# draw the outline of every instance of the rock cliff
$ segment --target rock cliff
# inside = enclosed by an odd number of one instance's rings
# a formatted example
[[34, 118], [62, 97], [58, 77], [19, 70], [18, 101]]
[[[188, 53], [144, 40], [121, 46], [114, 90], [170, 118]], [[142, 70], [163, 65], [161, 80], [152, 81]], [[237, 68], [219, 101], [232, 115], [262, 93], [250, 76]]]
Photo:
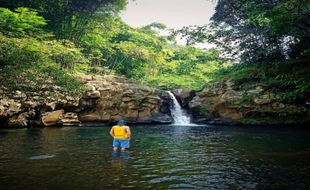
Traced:
[[270, 86], [265, 84], [246, 82], [248, 83], [240, 83], [230, 80], [221, 80], [223, 81], [213, 82], [207, 85], [202, 91], [196, 92], [196, 94], [189, 103], [189, 107], [193, 115], [193, 120], [197, 123], [224, 124], [234, 124], [257, 125], [268, 125], [291, 124], [304, 124], [310, 122], [310, 110], [306, 103], [297, 104], [288, 103], [283, 100], [281, 96], [272, 91]]
[[167, 110], [167, 100], [160, 98], [161, 91], [141, 85], [136, 82], [123, 77], [110, 75], [102, 76], [94, 75], [96, 76], [88, 76], [78, 77], [85, 85], [85, 92], [76, 96], [71, 96], [54, 85], [53, 88], [41, 88], [36, 92], [24, 92], [21, 90], [12, 91], [3, 86], [0, 86], [0, 123], [4, 123], [7, 126], [17, 127], [40, 126], [69, 125], [77, 125], [81, 122], [112, 122], [120, 119], [124, 119], [131, 123], [171, 123], [172, 119]]

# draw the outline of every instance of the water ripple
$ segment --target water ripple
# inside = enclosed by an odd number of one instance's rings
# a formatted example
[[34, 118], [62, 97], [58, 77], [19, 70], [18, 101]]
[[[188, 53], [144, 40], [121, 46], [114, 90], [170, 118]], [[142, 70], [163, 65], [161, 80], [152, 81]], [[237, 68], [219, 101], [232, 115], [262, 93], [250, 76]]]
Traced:
[[[57, 129], [53, 128], [6, 131], [0, 135], [0, 181], [1, 189], [122, 189], [239, 189], [307, 189], [310, 185], [310, 156], [309, 152], [310, 142], [307, 131], [286, 131], [279, 134], [269, 130], [257, 131], [253, 136], [253, 129], [227, 127], [195, 126], [141, 126], [132, 128], [133, 133], [132, 146], [127, 154], [111, 154], [111, 139], [108, 133], [110, 128], [97, 127], [87, 128], [65, 128]], [[183, 130], [179, 127], [189, 127]]]

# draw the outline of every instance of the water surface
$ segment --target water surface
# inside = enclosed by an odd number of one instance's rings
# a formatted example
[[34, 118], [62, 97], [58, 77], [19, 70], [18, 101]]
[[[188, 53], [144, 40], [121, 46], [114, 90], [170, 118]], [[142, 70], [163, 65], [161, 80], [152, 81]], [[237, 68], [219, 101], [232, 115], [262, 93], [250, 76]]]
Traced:
[[0, 189], [127, 189], [310, 189], [310, 130], [298, 128], [273, 128], [243, 127], [207, 126], [169, 126], [164, 125], [158, 126], [132, 126], [133, 136], [131, 149], [126, 153], [112, 154], [112, 139], [108, 134], [110, 127], [75, 127], [32, 129], [0, 129]]

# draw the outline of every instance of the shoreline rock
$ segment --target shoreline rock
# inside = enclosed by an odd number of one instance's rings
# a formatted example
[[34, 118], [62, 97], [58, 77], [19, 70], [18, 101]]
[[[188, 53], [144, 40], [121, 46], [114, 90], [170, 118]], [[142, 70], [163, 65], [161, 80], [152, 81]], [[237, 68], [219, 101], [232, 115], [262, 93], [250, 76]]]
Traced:
[[288, 125], [295, 124], [297, 125], [310, 123], [310, 110], [306, 106], [300, 105], [289, 104], [283, 101], [280, 96], [271, 91], [263, 84], [237, 84], [231, 80], [223, 80], [219, 82], [215, 82], [210, 84], [202, 90], [197, 93], [189, 103], [189, 108], [193, 115], [193, 120], [198, 123], [213, 124], [240, 125]]
[[[97, 75], [80, 76], [77, 78], [85, 84], [85, 92], [78, 96], [73, 97], [55, 86], [54, 91], [50, 92], [45, 91], [39, 92], [23, 92], [19, 90], [12, 93], [3, 86], [0, 86], [2, 94], [0, 94], [0, 122], [9, 127], [29, 127], [34, 124], [37, 126], [76, 126], [83, 122], [113, 122], [120, 119], [124, 119], [131, 123], [172, 123], [172, 119], [169, 114], [167, 101], [161, 98], [161, 91], [145, 86], [124, 77], [109, 75], [101, 76]], [[44, 95], [52, 93], [56, 96]]]
[[[73, 97], [55, 86], [53, 92], [42, 91], [32, 92], [24, 92], [20, 90], [10, 91], [5, 87], [0, 85], [0, 123], [5, 127], [30, 127], [59, 126], [79, 126], [86, 122], [101, 123], [112, 123], [120, 119], [125, 119], [128, 123], [135, 124], [169, 124], [173, 122], [169, 107], [171, 101], [169, 96], [165, 91], [161, 91], [139, 84], [132, 80], [122, 77], [110, 75], [100, 76], [96, 75], [90, 76], [77, 77], [85, 84], [85, 91], [83, 94]], [[210, 83], [200, 91], [195, 91], [188, 89], [178, 89], [172, 91], [175, 95], [182, 106], [192, 114], [192, 122], [199, 124], [230, 125], [301, 125], [310, 123], [310, 111], [309, 100], [303, 105], [294, 104], [283, 101], [279, 95], [271, 91], [267, 85], [259, 83], [250, 83], [236, 84], [236, 82], [231, 80], [223, 80]], [[51, 93], [55, 96], [46, 95]]]

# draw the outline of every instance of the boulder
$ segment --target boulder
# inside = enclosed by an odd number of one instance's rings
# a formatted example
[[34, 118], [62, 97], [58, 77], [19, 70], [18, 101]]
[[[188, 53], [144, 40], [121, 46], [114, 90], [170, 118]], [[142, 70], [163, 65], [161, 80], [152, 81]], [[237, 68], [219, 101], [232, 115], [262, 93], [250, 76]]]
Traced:
[[25, 112], [18, 115], [16, 115], [8, 119], [7, 124], [8, 126], [15, 127], [27, 127], [28, 122], [28, 118], [31, 117], [33, 117], [35, 115], [34, 111], [28, 111], [30, 112]]
[[95, 107], [97, 102], [97, 99], [88, 98], [82, 97], [79, 101], [79, 106], [80, 110], [87, 110], [91, 109]]
[[242, 95], [245, 93], [242, 91], [237, 91], [229, 89], [225, 93], [220, 96], [220, 98], [222, 102], [226, 102], [232, 104], [240, 104], [240, 99], [241, 101]]
[[232, 109], [222, 109], [218, 111], [218, 112], [221, 117], [230, 119], [234, 120], [238, 120], [242, 118], [243, 118], [243, 114], [240, 112], [236, 110]]
[[274, 101], [276, 98], [275, 94], [271, 93], [267, 93], [269, 94], [264, 94], [256, 97], [254, 98], [254, 102], [259, 105], [268, 104]]
[[62, 125], [65, 126], [77, 126], [81, 123], [78, 119], [78, 117], [76, 113], [68, 112], [70, 113], [65, 113], [63, 118], [61, 120]]
[[46, 126], [50, 126], [58, 124], [60, 124], [62, 117], [63, 119], [64, 114], [64, 110], [62, 109], [60, 110], [59, 110], [51, 112], [47, 112], [42, 116], [41, 120], [45, 127]]
[[196, 95], [200, 97], [210, 97], [215, 96], [219, 94], [218, 90], [219, 90], [218, 88], [214, 88], [208, 87], [210, 88], [205, 88], [201, 91], [200, 92], [196, 92]]
[[295, 120], [294, 122], [305, 122], [310, 120], [310, 118], [307, 114], [307, 110], [305, 107], [298, 105], [290, 105], [282, 102], [279, 96], [270, 91], [266, 90], [266, 85], [259, 83], [261, 84], [250, 83], [236, 85], [234, 81], [227, 81], [223, 80], [221, 84], [213, 83], [201, 91], [196, 93], [195, 97], [189, 102], [189, 107], [193, 115], [194, 122], [214, 124], [264, 124], [268, 123], [277, 124], [288, 124]]
[[247, 90], [247, 92], [246, 90], [247, 94], [254, 96], [252, 95], [257, 95], [263, 92], [264, 91], [263, 87], [259, 86], [258, 86], [253, 89]]
[[[25, 126], [38, 121], [45, 126], [51, 126], [60, 124], [67, 125], [77, 125], [80, 121], [85, 122], [95, 122], [97, 121], [108, 122], [112, 120], [125, 119], [133, 123], [139, 121], [152, 122], [152, 118], [158, 122], [169, 123], [169, 117], [160, 115], [161, 114], [170, 114], [169, 105], [170, 98], [160, 98], [162, 92], [157, 90], [140, 84], [136, 81], [117, 76], [109, 75], [102, 76], [96, 75], [91, 76], [78, 76], [77, 78], [85, 84], [85, 91], [82, 95], [74, 96], [70, 95], [71, 93], [63, 91], [59, 86], [53, 85], [53, 81], [47, 81], [35, 92], [30, 92], [16, 91], [12, 92], [0, 85], [0, 90], [5, 94], [0, 94], [0, 117], [1, 121], [8, 121], [9, 125], [16, 126]], [[40, 117], [31, 117], [22, 113], [27, 113], [33, 109]], [[182, 99], [186, 99], [185, 95], [182, 95]]]
[[232, 80], [227, 80], [223, 81], [223, 83], [224, 87], [222, 88], [225, 88], [227, 90], [232, 90], [234, 85], [235, 85], [235, 82]]
[[22, 92], [17, 90], [16, 92], [15, 90], [15, 94], [13, 96], [14, 99], [19, 100], [25, 101], [27, 99], [27, 95], [26, 94]]
[[160, 101], [160, 98], [157, 96], [147, 96], [145, 99], [148, 103], [157, 105]]
[[91, 98], [100, 98], [100, 92], [95, 90], [96, 91], [90, 91], [86, 93], [86, 97]]
[[45, 104], [44, 108], [41, 109], [44, 109], [46, 111], [51, 111], [55, 110], [56, 106], [57, 103], [55, 102], [49, 102], [45, 103]]
[[128, 113], [124, 114], [124, 118], [127, 120], [134, 121], [138, 118], [139, 112], [138, 110], [127, 110], [127, 112]]
[[152, 116], [151, 111], [150, 109], [144, 109], [140, 111], [139, 110], [138, 116], [138, 120], [143, 121], [143, 120], [147, 120], [148, 118]]
[[90, 113], [86, 113], [80, 114], [78, 118], [79, 118], [80, 121], [85, 122], [100, 121], [102, 120], [102, 116], [100, 116], [98, 112], [94, 112]]
[[21, 112], [22, 112], [22, 104], [16, 100], [12, 99], [4, 98], [0, 100], [0, 117], [9, 117], [17, 114]]
[[32, 109], [38, 106], [38, 104], [36, 102], [28, 100], [28, 101], [23, 102], [22, 106], [27, 109]]
[[193, 116], [194, 122], [220, 124], [253, 124], [257, 125], [262, 124], [281, 124], [302, 123], [310, 121], [310, 117], [307, 113], [310, 111], [306, 106], [289, 104], [283, 102], [279, 95], [275, 94], [268, 86], [261, 83], [257, 84], [253, 83], [250, 84], [246, 83], [240, 83], [237, 85], [232, 81], [226, 81], [224, 80], [220, 83], [211, 83], [201, 91], [197, 93], [189, 103], [189, 108]]

